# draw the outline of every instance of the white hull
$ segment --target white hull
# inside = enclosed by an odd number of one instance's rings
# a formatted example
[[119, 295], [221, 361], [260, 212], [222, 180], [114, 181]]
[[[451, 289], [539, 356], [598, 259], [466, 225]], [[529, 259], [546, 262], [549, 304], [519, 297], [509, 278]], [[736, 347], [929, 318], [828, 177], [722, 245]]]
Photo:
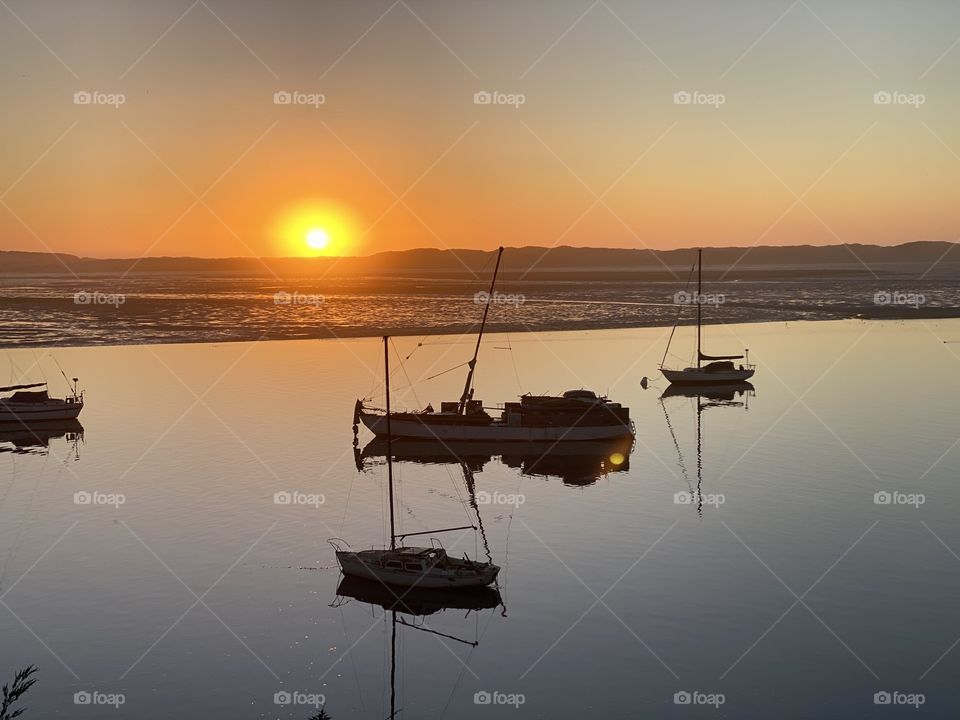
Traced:
[[[622, 425], [559, 427], [513, 427], [496, 422], [487, 425], [445, 424], [421, 422], [417, 420], [403, 420], [392, 417], [390, 425], [393, 438], [409, 438], [433, 440], [466, 441], [578, 441], [601, 440], [627, 437], [633, 434], [630, 429]], [[360, 412], [358, 417], [370, 431], [379, 436], [387, 436], [387, 426], [385, 414]]]
[[687, 368], [683, 370], [662, 370], [664, 376], [670, 383], [677, 384], [704, 385], [713, 385], [739, 383], [746, 381], [754, 375], [755, 370], [749, 369], [726, 371], [707, 371], [697, 368]]
[[61, 402], [39, 403], [7, 403], [0, 401], [0, 423], [28, 424], [32, 422], [57, 421], [77, 419], [83, 407], [83, 403], [65, 403]]
[[427, 589], [453, 589], [485, 587], [495, 580], [498, 569], [494, 569], [487, 573], [468, 576], [459, 576], [455, 573], [433, 569], [425, 572], [412, 572], [396, 571], [365, 562], [356, 553], [347, 551], [337, 551], [336, 556], [344, 575], [348, 576], [375, 580], [389, 585], [403, 587], [415, 587]]

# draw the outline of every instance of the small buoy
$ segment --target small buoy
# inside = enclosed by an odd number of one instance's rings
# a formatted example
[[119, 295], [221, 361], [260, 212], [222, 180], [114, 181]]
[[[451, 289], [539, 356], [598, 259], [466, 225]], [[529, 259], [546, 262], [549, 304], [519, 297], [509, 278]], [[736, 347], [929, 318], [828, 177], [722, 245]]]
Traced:
[[641, 378], [640, 384], [643, 389], [647, 389], [648, 385], [648, 378], [645, 376]]

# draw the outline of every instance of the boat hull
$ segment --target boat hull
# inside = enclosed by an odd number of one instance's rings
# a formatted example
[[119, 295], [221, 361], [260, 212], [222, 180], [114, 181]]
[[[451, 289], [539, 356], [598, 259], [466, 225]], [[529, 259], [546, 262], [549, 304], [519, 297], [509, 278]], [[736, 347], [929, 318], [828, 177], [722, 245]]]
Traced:
[[[431, 423], [427, 420], [413, 420], [391, 417], [391, 430], [393, 438], [402, 438], [453, 441], [506, 441], [513, 442], [550, 441], [590, 441], [629, 437], [633, 434], [630, 428], [622, 425], [556, 427], [536, 427], [510, 426], [497, 422], [482, 425], [476, 424]], [[379, 437], [387, 435], [386, 416], [380, 413], [360, 412], [359, 417], [364, 426]]]
[[83, 407], [83, 402], [70, 403], [59, 401], [53, 401], [34, 403], [20, 403], [0, 401], [0, 424], [29, 424], [39, 422], [53, 422], [77, 419]]
[[488, 571], [466, 576], [444, 575], [428, 571], [424, 573], [391, 570], [365, 561], [358, 553], [340, 550], [335, 553], [344, 576], [373, 580], [396, 587], [414, 587], [428, 589], [457, 589], [486, 587], [495, 581], [499, 571], [498, 567], [490, 565]]
[[718, 371], [707, 371], [696, 368], [687, 368], [683, 370], [674, 370], [662, 369], [663, 376], [672, 384], [681, 385], [701, 385], [706, 386], [728, 384], [736, 384], [744, 382], [754, 375], [755, 369], [742, 369]]

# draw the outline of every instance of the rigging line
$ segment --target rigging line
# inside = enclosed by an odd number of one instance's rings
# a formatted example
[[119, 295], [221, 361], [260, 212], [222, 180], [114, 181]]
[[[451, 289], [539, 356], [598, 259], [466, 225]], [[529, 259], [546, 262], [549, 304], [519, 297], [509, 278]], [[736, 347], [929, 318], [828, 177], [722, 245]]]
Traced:
[[[361, 709], [364, 720], [366, 720], [367, 715], [363, 699], [362, 684], [361, 686], [359, 675], [356, 664], [356, 659], [351, 652], [351, 662], [354, 672]], [[349, 635], [348, 634], [343, 607], [342, 604], [339, 608], [343, 630], [343, 633], [348, 647], [352, 647]]]
[[522, 384], [520, 378], [516, 361], [516, 357], [513, 351], [509, 333], [505, 333], [508, 347], [510, 354], [515, 375], [517, 382], [518, 391], [522, 393]]
[[686, 481], [689, 486], [689, 479], [677, 438], [665, 406], [665, 404], [661, 398], [659, 402], [663, 411], [666, 422], [678, 456], [678, 464]]
[[51, 352], [50, 356], [56, 365], [61, 374], [69, 387], [72, 387], [69, 379], [66, 375], [55, 356], [54, 357]]
[[465, 362], [448, 369], [427, 377], [424, 381], [430, 380], [466, 366], [469, 364]]
[[415, 390], [412, 382], [406, 370], [405, 363], [399, 352], [392, 337], [390, 341], [393, 346], [397, 358], [399, 367], [401, 368], [408, 384], [408, 387], [413, 395], [416, 406], [420, 408], [420, 402]]
[[[684, 305], [678, 303], [677, 315], [670, 333], [663, 357], [660, 364], [661, 368], [665, 362], [668, 352], [679, 322], [684, 306]], [[694, 269], [692, 265], [684, 291], [686, 294], [690, 284]], [[698, 297], [697, 302], [701, 299]]]

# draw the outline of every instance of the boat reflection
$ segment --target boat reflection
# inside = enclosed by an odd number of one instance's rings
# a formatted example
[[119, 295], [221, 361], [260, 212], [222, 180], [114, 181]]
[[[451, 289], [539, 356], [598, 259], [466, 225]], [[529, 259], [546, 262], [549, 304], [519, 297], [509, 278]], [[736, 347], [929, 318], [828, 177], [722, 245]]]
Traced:
[[[682, 474], [688, 485], [688, 493], [684, 502], [688, 502], [696, 507], [698, 515], [703, 516], [704, 494], [702, 488], [703, 474], [702, 411], [712, 408], [742, 408], [749, 411], [749, 398], [756, 396], [754, 387], [749, 381], [731, 384], [709, 385], [670, 385], [660, 396], [661, 407], [678, 456], [678, 463]], [[679, 397], [696, 401], [696, 483], [694, 488], [691, 482], [680, 446], [664, 400]]]
[[67, 457], [71, 459], [79, 459], [79, 444], [83, 439], [84, 428], [77, 419], [33, 424], [15, 423], [0, 423], [0, 453], [48, 455], [50, 451], [50, 444], [52, 440], [64, 439], [70, 446]]
[[[402, 439], [392, 442], [394, 460], [424, 464], [459, 464], [472, 472], [481, 472], [486, 464], [497, 457], [506, 466], [517, 469], [524, 475], [543, 477], [557, 477], [567, 485], [580, 486], [592, 485], [608, 474], [629, 471], [629, 459], [634, 443], [632, 436], [610, 440], [566, 442], [545, 441], [525, 443], [516, 447], [499, 443]], [[362, 449], [355, 448], [355, 458], [358, 470], [363, 471], [386, 457], [386, 440], [374, 439]]]
[[368, 580], [360, 578], [344, 576], [336, 589], [337, 598], [331, 606], [340, 607], [352, 600], [381, 607], [386, 611], [395, 612], [413, 617], [423, 617], [447, 610], [481, 611], [501, 607], [503, 603], [500, 592], [493, 587], [488, 587], [458, 590], [439, 590], [415, 587], [411, 588], [390, 587], [376, 580]]
[[377, 580], [373, 580], [344, 576], [338, 586], [335, 599], [329, 607], [339, 608], [353, 601], [368, 604], [373, 611], [377, 606], [384, 611], [384, 619], [390, 618], [390, 711], [386, 718], [398, 718], [402, 711], [397, 706], [397, 632], [398, 626], [427, 633], [473, 647], [479, 646], [479, 627], [473, 640], [442, 632], [428, 626], [423, 618], [448, 610], [466, 611], [467, 616], [471, 613], [502, 608], [501, 614], [506, 616], [506, 611], [499, 591], [491, 586], [457, 589], [433, 589], [413, 587], [391, 587]]

